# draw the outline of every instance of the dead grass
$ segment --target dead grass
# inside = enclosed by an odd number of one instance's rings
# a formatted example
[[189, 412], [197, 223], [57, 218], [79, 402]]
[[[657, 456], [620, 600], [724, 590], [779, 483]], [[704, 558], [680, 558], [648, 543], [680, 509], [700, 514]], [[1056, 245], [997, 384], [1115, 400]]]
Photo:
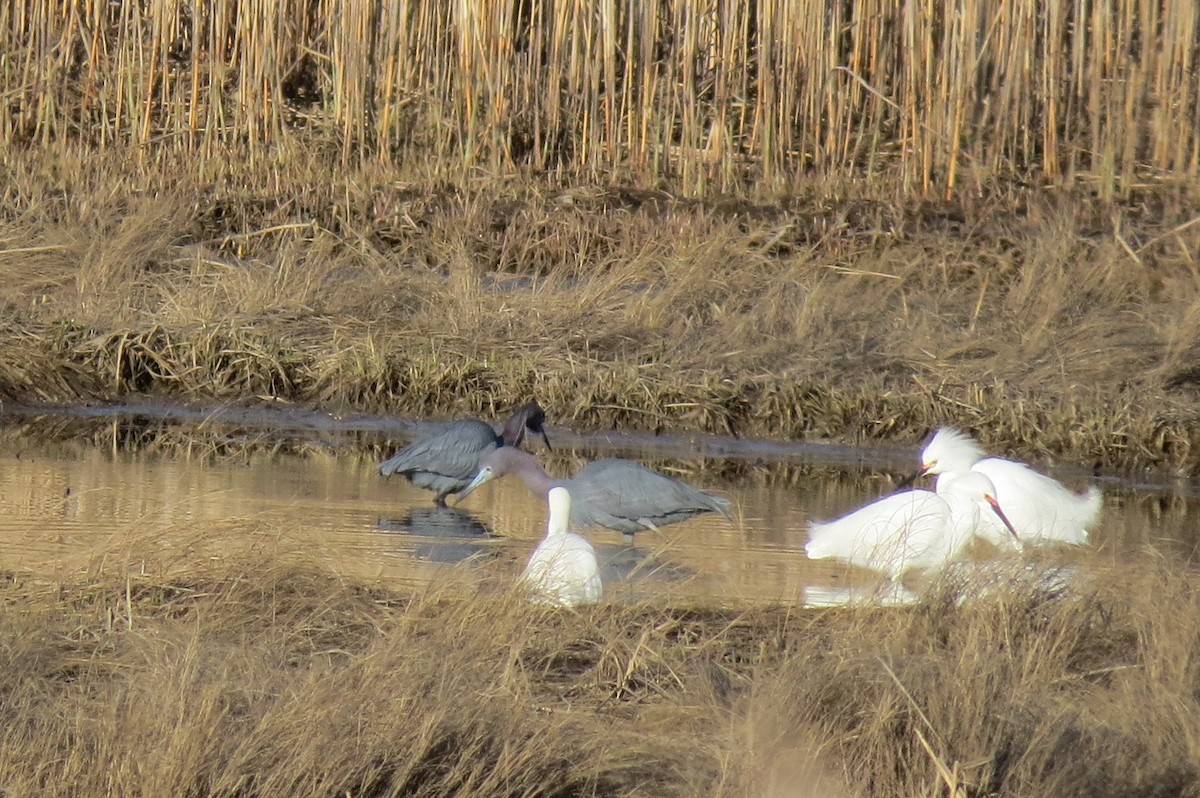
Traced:
[[1115, 0], [1113, 5], [946, 2], [904, 7], [882, 0], [731, 3], [706, 0], [589, 3], [461, 2], [451, 10], [412, 2], [370, 7], [343, 0], [232, 3], [190, 6], [165, 0], [120, 4], [89, 1], [63, 7], [47, 0], [17, 0], [0, 9], [0, 50], [8, 54], [0, 79], [7, 110], [0, 122], [4, 145], [96, 153], [131, 147], [130, 166], [139, 170], [179, 156], [218, 172], [226, 162], [261, 167], [286, 161], [309, 148], [342, 165], [419, 163], [436, 180], [528, 170], [602, 181], [610, 176], [648, 186], [665, 177], [695, 195], [758, 186], [788, 190], [813, 175], [882, 181], [901, 191], [944, 196], [978, 193], [1013, 176], [1046, 185], [1088, 185], [1106, 197], [1127, 196], [1157, 179], [1193, 180], [1198, 168], [1196, 51], [1200, 27], [1193, 7]]
[[1191, 6], [1123, 0], [1103, 14], [1087, 5], [853, 3], [655, 3], [458, 3], [453, 13], [404, 2], [375, 9], [339, 1], [184, 5], [163, 0], [66, 4], [22, 0], [0, 7], [0, 97], [0, 389], [2, 400], [89, 401], [136, 395], [273, 401], [427, 415], [495, 414], [536, 394], [559, 424], [802, 438], [915, 440], [944, 422], [970, 428], [992, 447], [1028, 458], [1050, 455], [1107, 470], [1163, 469], [1200, 474], [1197, 276], [1197, 18]]
[[[865, 794], [1108, 795], [1184, 795], [1196, 789], [1198, 730], [1188, 696], [1174, 691], [1195, 678], [1194, 624], [1196, 607], [1188, 575], [1151, 566], [1139, 558], [1124, 574], [1110, 576], [1070, 599], [1052, 598], [1037, 590], [1005, 590], [994, 600], [957, 605], [955, 588], [898, 621], [893, 613], [877, 611], [814, 626], [815, 635], [751, 702], [768, 716], [783, 714], [797, 727], [818, 730], [825, 760], [839, 764], [850, 783]], [[1179, 618], [1179, 627], [1163, 629], [1168, 614]], [[858, 634], [845, 634], [850, 623]]]
[[1117, 571], [1097, 571], [1063, 595], [1005, 576], [982, 598], [975, 582], [947, 582], [918, 607], [886, 610], [663, 608], [606, 604], [580, 612], [555, 612], [526, 605], [509, 585], [456, 578], [410, 595], [340, 579], [261, 529], [237, 528], [175, 529], [135, 535], [86, 566], [51, 582], [30, 574], [10, 574], [0, 585], [0, 690], [6, 710], [0, 776], [11, 795], [454, 795], [932, 795], [1057, 796], [1191, 795], [1200, 781], [1198, 682], [1200, 615], [1194, 573], [1140, 553]]
[[958, 203], [797, 196], [777, 204], [679, 200], [663, 192], [557, 191], [542, 183], [482, 183], [474, 189], [394, 184], [385, 172], [369, 169], [329, 186], [316, 168], [249, 174], [237, 193], [202, 186], [194, 172], [134, 191], [118, 168], [79, 164], [70, 196], [53, 198], [44, 175], [15, 170], [25, 201], [0, 218], [0, 396], [23, 401], [105, 400], [133, 394], [219, 400], [271, 399], [331, 409], [493, 417], [535, 394], [558, 424], [836, 440], [899, 439], [911, 444], [943, 422], [968, 427], [1001, 451], [1028, 457], [1054, 456], [1109, 470], [1164, 468], [1191, 475], [1200, 470], [1196, 355], [1200, 225], [1191, 224], [1195, 198], [1154, 194], [1118, 212], [1082, 196], [1024, 192]]

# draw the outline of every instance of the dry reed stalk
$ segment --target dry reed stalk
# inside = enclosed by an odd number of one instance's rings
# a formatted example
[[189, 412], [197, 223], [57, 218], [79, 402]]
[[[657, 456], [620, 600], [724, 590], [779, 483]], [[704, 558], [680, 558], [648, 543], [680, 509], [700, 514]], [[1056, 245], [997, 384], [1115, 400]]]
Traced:
[[1080, 0], [1070, 5], [1008, 1], [989, 7], [936, 0], [898, 5], [880, 0], [759, 0], [751, 5], [721, 0], [563, 2], [552, 5], [461, 0], [448, 15], [430, 4], [235, 0], [198, 4], [168, 0], [60, 5], [52, 0], [17, 0], [0, 8], [0, 93], [10, 108], [0, 125], [5, 145], [63, 146], [86, 151], [136, 144], [144, 162], [188, 152], [212, 163], [235, 145], [245, 146], [252, 163], [269, 162], [268, 155], [332, 138], [343, 166], [371, 154], [383, 160], [429, 158], [460, 175], [479, 165], [496, 174], [524, 165], [598, 179], [618, 173], [647, 184], [664, 174], [689, 191], [728, 190], [759, 181], [767, 188], [794, 185], [798, 171], [830, 176], [893, 174], [913, 191], [956, 194], [964, 177], [976, 188], [999, 176], [1034, 175], [1053, 183], [1084, 179], [1111, 196], [1128, 195], [1147, 174], [1196, 175], [1200, 160], [1200, 78], [1195, 69], [1200, 30], [1193, 4]]

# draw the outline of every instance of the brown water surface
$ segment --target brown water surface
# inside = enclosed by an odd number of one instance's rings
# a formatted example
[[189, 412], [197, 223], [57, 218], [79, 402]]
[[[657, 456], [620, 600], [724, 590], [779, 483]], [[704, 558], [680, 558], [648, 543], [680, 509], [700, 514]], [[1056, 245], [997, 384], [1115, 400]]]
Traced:
[[[483, 487], [457, 507], [435, 508], [428, 492], [416, 490], [401, 478], [381, 479], [374, 468], [381, 457], [406, 442], [418, 425], [364, 424], [362, 419], [313, 425], [214, 422], [213, 416], [164, 418], [121, 414], [36, 417], [10, 413], [0, 433], [0, 568], [46, 576], [87, 565], [99, 552], [134, 551], [159, 535], [195, 529], [242, 529], [266, 540], [315, 552], [338, 572], [396, 587], [415, 586], [455, 576], [515, 577], [544, 530], [545, 506], [512, 477]], [[711, 439], [699, 441], [578, 435], [554, 429], [555, 454], [541, 452], [551, 473], [568, 474], [595, 456], [623, 455], [732, 499], [738, 508], [734, 525], [718, 517], [701, 517], [663, 529], [666, 535], [642, 534], [631, 548], [613, 531], [588, 532], [604, 568], [606, 594], [617, 598], [733, 604], [767, 602], [820, 603], [850, 587], [868, 587], [872, 580], [829, 563], [808, 561], [803, 552], [806, 522], [836, 516], [890, 491], [899, 475], [916, 461], [916, 449], [893, 451]], [[1188, 495], [1190, 486], [1105, 480], [1105, 516], [1089, 549], [1048, 555], [1100, 568], [1119, 567], [1131, 552], [1150, 547], [1172, 558], [1190, 558], [1196, 539], [1197, 501]], [[1055, 474], [1076, 489], [1088, 479], [1068, 471]]]

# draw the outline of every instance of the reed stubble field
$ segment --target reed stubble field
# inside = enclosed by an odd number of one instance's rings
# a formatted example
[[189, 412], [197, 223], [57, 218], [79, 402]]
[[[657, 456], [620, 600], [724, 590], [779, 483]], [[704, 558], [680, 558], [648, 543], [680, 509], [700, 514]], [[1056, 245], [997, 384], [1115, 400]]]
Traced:
[[[556, 424], [844, 441], [917, 440], [931, 427], [953, 422], [1009, 454], [1062, 459], [1111, 472], [1200, 472], [1200, 189], [1196, 14], [1192, 4], [770, 2], [420, 4], [20, 0], [0, 6], [0, 399], [7, 403], [100, 401], [145, 396], [433, 415], [500, 414], [534, 394]], [[454, 586], [404, 596], [345, 582], [295, 552], [238, 550], [271, 530], [203, 528], [172, 543], [130, 535], [123, 552], [52, 580], [17, 572], [0, 586], [0, 686], [5, 708], [0, 778], [7, 795], [823, 795], [1184, 796], [1198, 793], [1196, 576], [1184, 565], [1139, 558], [1058, 599], [1015, 583], [989, 599], [959, 604], [952, 584], [914, 608], [828, 611], [606, 605], [575, 614], [529, 608], [506, 586], [468, 596]]]

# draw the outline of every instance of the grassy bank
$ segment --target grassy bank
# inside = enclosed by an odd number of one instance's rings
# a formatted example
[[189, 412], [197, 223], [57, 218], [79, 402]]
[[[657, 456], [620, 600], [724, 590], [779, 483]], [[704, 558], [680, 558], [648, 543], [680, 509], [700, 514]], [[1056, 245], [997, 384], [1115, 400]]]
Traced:
[[1110, 470], [1162, 467], [1192, 474], [1200, 470], [1199, 316], [1197, 197], [1161, 188], [1119, 208], [1076, 194], [1014, 189], [982, 199], [942, 202], [881, 197], [871, 185], [825, 183], [787, 198], [684, 200], [664, 192], [557, 186], [534, 178], [449, 185], [418, 179], [402, 183], [391, 168], [332, 173], [319, 159], [239, 176], [212, 184], [187, 167], [134, 176], [112, 160], [26, 159], [8, 164], [10, 203], [0, 220], [0, 395], [11, 401], [94, 401], [133, 395], [229, 400], [270, 399], [328, 408], [429, 415], [497, 414], [535, 394], [557, 425], [710, 432], [797, 439], [917, 441], [933, 426], [949, 422], [976, 430], [988, 444], [1020, 456], [1053, 456]]
[[354, 584], [271, 542], [270, 529], [159, 530], [51, 581], [13, 573], [0, 584], [0, 691], [6, 707], [0, 775], [10, 795], [309, 795], [738, 796], [826, 795], [1163, 796], [1192, 794], [1200, 777], [1200, 707], [1196, 707], [1199, 613], [1195, 580], [1140, 557], [1058, 599], [1008, 578], [1000, 593], [959, 606], [951, 583], [919, 607], [881, 610], [677, 609], [606, 604], [578, 613], [533, 608], [503, 583], [475, 589], [448, 572], [445, 584], [411, 596]]
[[422, 415], [500, 414], [535, 394], [558, 424], [801, 438], [919, 440], [933, 425], [957, 423], [1001, 451], [1123, 471], [1152, 468], [1200, 474], [1197, 254], [1200, 250], [1196, 60], [1200, 31], [1190, 7], [1146, 4], [962, 3], [716, 3], [457, 3], [450, 12], [424, 4], [99, 2], [18, 1], [0, 9], [0, 306], [0, 396], [10, 401], [99, 401], [131, 395], [272, 402]]

